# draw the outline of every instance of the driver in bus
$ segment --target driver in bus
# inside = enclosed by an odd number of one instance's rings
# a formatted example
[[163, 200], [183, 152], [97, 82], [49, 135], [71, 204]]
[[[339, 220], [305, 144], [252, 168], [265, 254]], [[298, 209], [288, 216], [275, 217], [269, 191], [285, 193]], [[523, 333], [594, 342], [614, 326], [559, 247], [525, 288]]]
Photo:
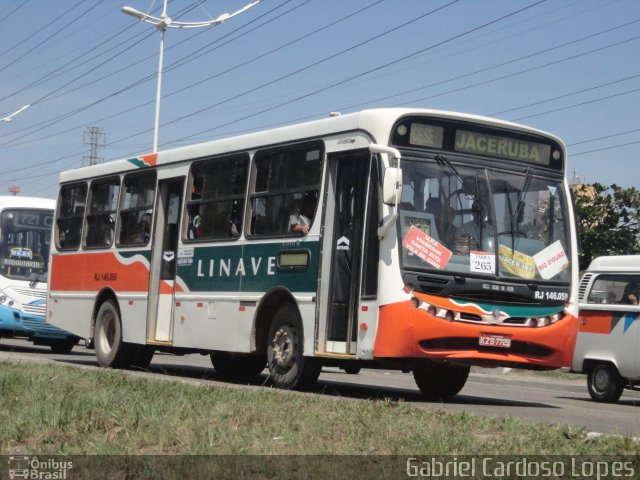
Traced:
[[489, 249], [493, 252], [493, 238], [495, 234], [495, 230], [493, 226], [490, 222], [490, 216], [482, 201], [477, 198], [473, 202], [471, 210], [472, 220], [463, 223], [456, 231], [454, 245], [454, 252], [458, 254], [468, 256], [471, 251]]

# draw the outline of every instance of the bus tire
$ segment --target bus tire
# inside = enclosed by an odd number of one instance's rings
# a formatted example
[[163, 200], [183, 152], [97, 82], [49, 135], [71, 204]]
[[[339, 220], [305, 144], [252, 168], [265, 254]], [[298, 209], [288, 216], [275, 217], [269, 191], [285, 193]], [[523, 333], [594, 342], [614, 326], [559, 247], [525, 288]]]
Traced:
[[587, 384], [589, 393], [592, 399], [597, 402], [614, 403], [618, 401], [624, 389], [625, 381], [620, 375], [615, 366], [609, 363], [597, 363], [589, 371], [587, 379]]
[[346, 367], [342, 367], [343, 371], [347, 374], [354, 375], [359, 374], [361, 370], [361, 367], [355, 366], [348, 366]]
[[251, 379], [258, 376], [266, 367], [266, 359], [264, 355], [237, 355], [226, 352], [214, 352], [210, 354], [212, 364], [217, 373], [224, 377], [244, 379]]
[[295, 389], [300, 390], [308, 388], [315, 384], [321, 371], [321, 364], [317, 359], [303, 356], [303, 333], [302, 324], [297, 309], [293, 304], [287, 303], [277, 309], [269, 330], [267, 349], [267, 364], [272, 382], [275, 387], [283, 389]]
[[51, 340], [49, 343], [49, 347], [51, 348], [52, 353], [59, 354], [67, 354], [71, 352], [73, 348], [78, 342], [78, 338], [71, 337], [71, 338]]
[[149, 346], [145, 345], [136, 345], [131, 348], [129, 367], [136, 369], [141, 369], [143, 370], [148, 368], [155, 353], [155, 349]]
[[130, 362], [131, 349], [129, 345], [124, 343], [122, 339], [122, 331], [120, 317], [118, 309], [114, 301], [110, 299], [102, 303], [98, 311], [95, 324], [94, 343], [95, 352], [98, 363], [101, 367], [108, 368], [126, 368]]
[[432, 400], [449, 400], [459, 393], [464, 386], [467, 380], [471, 367], [465, 366], [452, 365], [428, 361], [418, 366], [413, 369], [413, 375], [417, 386], [426, 398]]

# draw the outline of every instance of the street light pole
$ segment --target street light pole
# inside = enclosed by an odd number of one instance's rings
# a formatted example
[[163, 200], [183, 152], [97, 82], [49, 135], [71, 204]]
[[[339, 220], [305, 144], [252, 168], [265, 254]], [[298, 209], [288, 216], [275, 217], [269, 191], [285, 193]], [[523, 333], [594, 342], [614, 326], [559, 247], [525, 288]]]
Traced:
[[164, 0], [162, 12], [160, 18], [145, 14], [127, 6], [122, 7], [121, 11], [126, 14], [153, 25], [160, 31], [160, 43], [159, 60], [157, 78], [156, 101], [154, 128], [153, 153], [157, 153], [161, 94], [161, 90], [163, 67], [164, 45], [164, 36], [167, 28], [194, 28], [214, 26], [219, 25], [228, 19], [241, 13], [258, 4], [260, 0], [255, 1], [245, 6], [239, 10], [231, 14], [227, 13], [222, 14], [217, 18], [213, 20], [200, 22], [185, 22], [173, 21], [167, 14], [167, 4], [168, 0]]
[[7, 116], [0, 118], [0, 121], [5, 122], [11, 122], [14, 116], [15, 116], [30, 107], [30, 104], [27, 104], [16, 111]]

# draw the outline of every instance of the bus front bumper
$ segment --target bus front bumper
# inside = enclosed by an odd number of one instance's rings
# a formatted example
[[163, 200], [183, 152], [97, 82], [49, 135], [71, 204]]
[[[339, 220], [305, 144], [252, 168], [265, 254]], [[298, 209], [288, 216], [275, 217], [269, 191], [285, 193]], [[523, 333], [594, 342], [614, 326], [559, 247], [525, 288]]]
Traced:
[[[571, 366], [579, 320], [571, 315], [566, 315], [555, 323], [544, 327], [506, 326], [472, 322], [450, 321], [434, 316], [421, 309], [415, 307], [411, 301], [381, 306], [378, 327], [374, 349], [374, 358], [426, 358], [460, 364], [496, 367], [500, 366], [530, 369], [550, 369]], [[480, 346], [480, 337], [502, 340], [491, 346]]]
[[73, 336], [72, 334], [52, 325], [45, 323], [45, 317], [40, 315], [31, 314], [4, 306], [0, 306], [0, 336], [23, 337], [36, 340], [40, 339], [45, 340], [49, 339], [58, 340], [62, 340]]

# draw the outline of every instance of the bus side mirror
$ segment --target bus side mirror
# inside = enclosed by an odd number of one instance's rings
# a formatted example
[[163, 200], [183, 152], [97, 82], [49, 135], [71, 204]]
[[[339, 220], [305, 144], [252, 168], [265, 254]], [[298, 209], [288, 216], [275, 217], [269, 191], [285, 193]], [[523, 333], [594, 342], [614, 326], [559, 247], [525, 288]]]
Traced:
[[388, 205], [397, 206], [401, 197], [402, 185], [402, 170], [394, 167], [385, 168], [383, 186], [383, 202]]

